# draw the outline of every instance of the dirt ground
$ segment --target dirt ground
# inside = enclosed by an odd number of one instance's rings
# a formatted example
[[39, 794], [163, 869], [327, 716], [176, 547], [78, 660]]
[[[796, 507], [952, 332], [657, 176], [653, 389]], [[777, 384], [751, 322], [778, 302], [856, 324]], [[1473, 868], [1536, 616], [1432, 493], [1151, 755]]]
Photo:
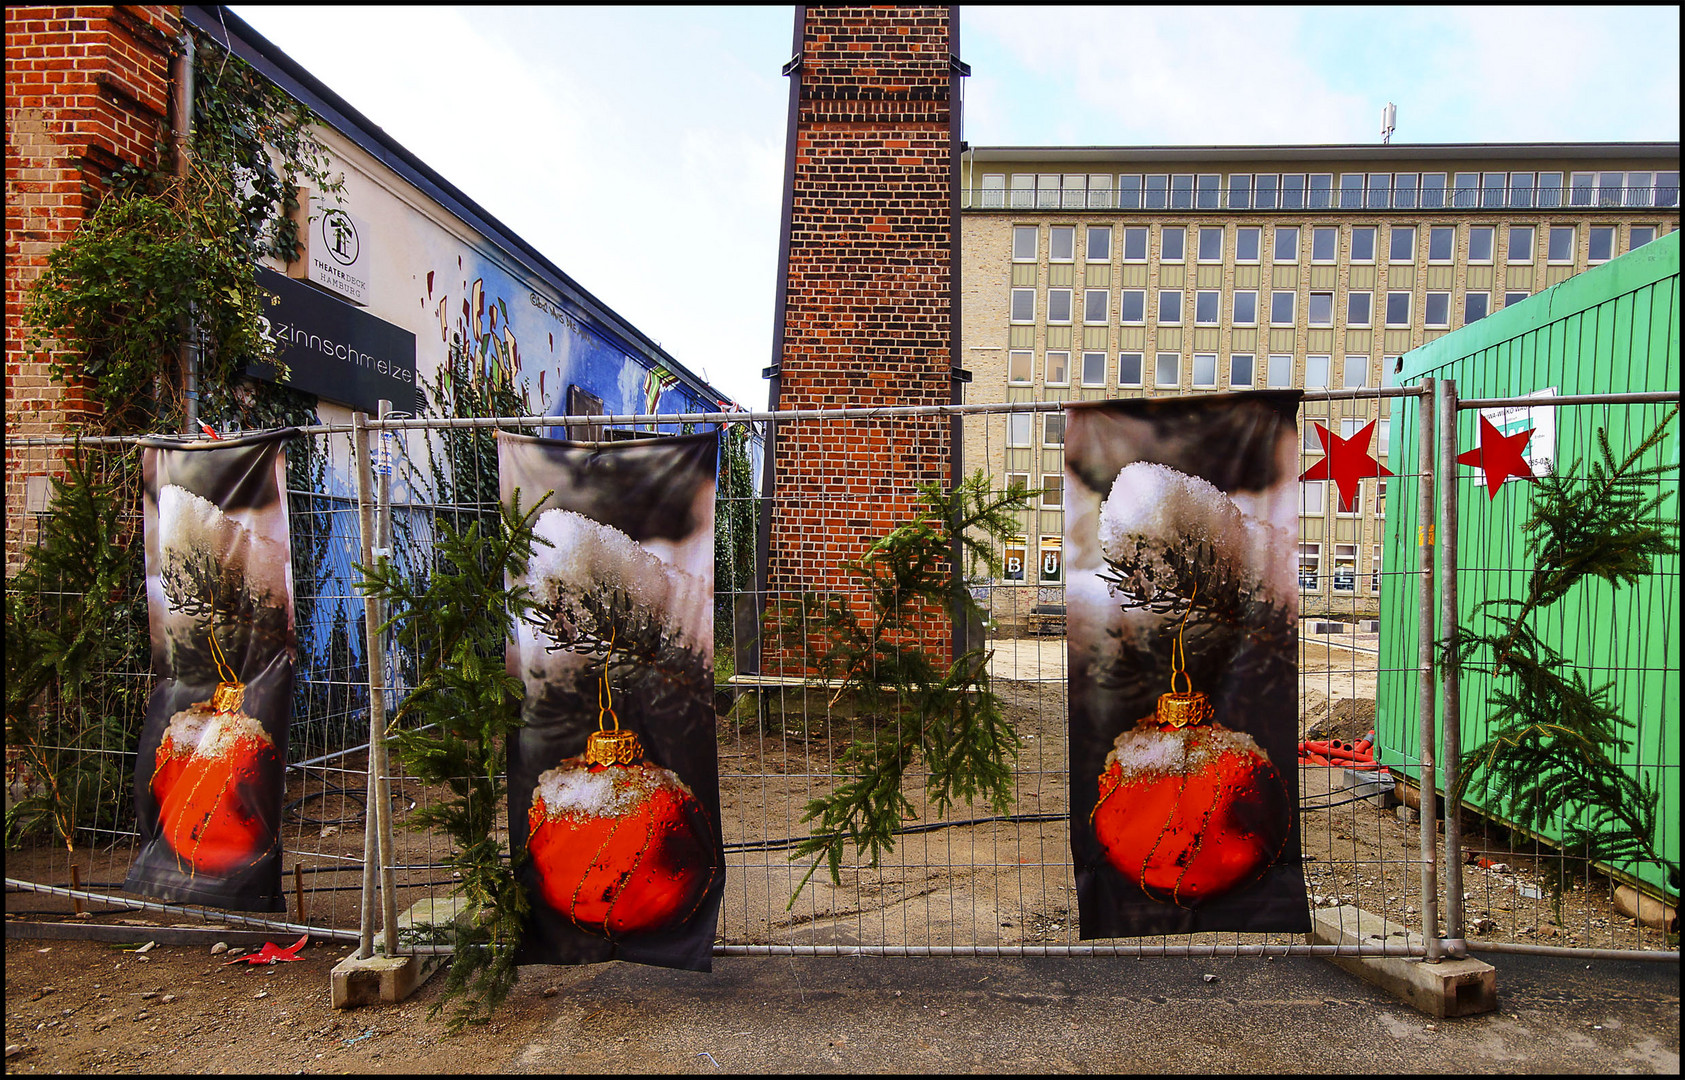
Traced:
[[[1058, 815], [1067, 804], [1063, 674], [1051, 669], [996, 683], [1021, 738], [1013, 813], [1052, 818], [943, 828], [904, 836], [880, 868], [847, 868], [839, 885], [820, 873], [789, 902], [807, 866], [789, 861], [786, 838], [805, 834], [800, 809], [829, 772], [852, 730], [817, 699], [763, 716], [742, 708], [721, 725], [722, 816], [729, 851], [721, 940], [829, 944], [1003, 944], [1077, 941], [1067, 825]], [[583, 976], [581, 969], [529, 967], [494, 1023], [452, 1039], [428, 1012], [442, 991], [437, 977], [400, 1006], [339, 1012], [328, 1007], [329, 971], [352, 947], [339, 941], [313, 941], [294, 963], [227, 965], [248, 947], [213, 954], [211, 944], [157, 944], [146, 951], [98, 942], [14, 938], [6, 942], [6, 1071], [11, 1072], [497, 1072], [556, 1017], [555, 996]], [[1301, 768], [1305, 869], [1313, 906], [1355, 903], [1419, 930], [1419, 826], [1402, 820], [1387, 797], [1356, 798], [1339, 784], [1339, 770]], [[1469, 938], [1614, 948], [1663, 948], [1663, 938], [1615, 912], [1606, 880], [1580, 882], [1555, 909], [1540, 878], [1544, 853], [1467, 823], [1466, 848], [1477, 862], [1463, 868]], [[330, 872], [361, 857], [361, 830], [340, 787], [354, 787], [362, 762], [349, 759], [303, 778], [288, 799], [303, 799], [288, 836], [289, 850], [313, 862], [305, 896], [312, 923], [355, 928], [356, 874]], [[1374, 637], [1349, 633], [1335, 640], [1306, 638], [1302, 660], [1301, 733], [1355, 740], [1374, 726]], [[441, 858], [437, 840], [400, 831], [401, 882], [400, 906], [448, 891], [449, 873], [426, 867]], [[76, 921], [63, 897], [7, 891], [7, 921]], [[8, 855], [8, 878], [63, 884], [62, 854], [21, 852]], [[186, 925], [178, 916], [95, 906], [81, 922]], [[126, 851], [82, 857], [84, 882], [121, 881]], [[400, 785], [399, 820], [427, 793]], [[951, 818], [985, 814], [962, 807]]]

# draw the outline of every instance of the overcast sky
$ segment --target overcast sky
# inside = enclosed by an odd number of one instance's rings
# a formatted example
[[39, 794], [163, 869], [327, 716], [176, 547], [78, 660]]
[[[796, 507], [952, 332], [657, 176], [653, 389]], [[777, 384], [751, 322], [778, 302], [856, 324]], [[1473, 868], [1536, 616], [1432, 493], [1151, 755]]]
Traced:
[[[237, 14], [691, 369], [749, 408], [764, 408], [771, 342], [788, 84], [779, 71], [791, 54], [794, 8], [236, 7]], [[1144, 8], [962, 7], [961, 55], [974, 72], [966, 81], [964, 136], [973, 145], [1135, 145], [1378, 142], [1381, 106], [1399, 106], [1394, 143], [1679, 140], [1679, 8]]]

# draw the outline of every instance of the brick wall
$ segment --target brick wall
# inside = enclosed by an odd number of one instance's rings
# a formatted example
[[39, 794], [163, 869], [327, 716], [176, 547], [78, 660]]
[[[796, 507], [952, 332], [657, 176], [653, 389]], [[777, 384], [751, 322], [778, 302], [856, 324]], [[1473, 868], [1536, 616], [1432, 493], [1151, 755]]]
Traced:
[[49, 471], [49, 457], [16, 446], [18, 436], [53, 434], [86, 417], [88, 406], [79, 392], [50, 382], [45, 357], [26, 355], [28, 329], [21, 320], [26, 290], [43, 270], [48, 253], [70, 236], [93, 206], [102, 177], [121, 162], [148, 162], [168, 133], [169, 67], [180, 30], [178, 7], [54, 7], [8, 6], [5, 11], [5, 199], [6, 545], [8, 573], [15, 569], [26, 534], [28, 489], [46, 490], [38, 479], [32, 486], [27, 477]]
[[[948, 404], [952, 399], [957, 222], [952, 179], [956, 148], [953, 134], [951, 53], [957, 51], [957, 14], [947, 7], [806, 7], [799, 16], [800, 52], [789, 170], [786, 252], [773, 407], [779, 409]], [[915, 511], [917, 482], [950, 483], [951, 425], [945, 418], [783, 424], [776, 431], [766, 564], [767, 586], [774, 598], [843, 588], [848, 580], [838, 566]], [[946, 653], [947, 622], [933, 617], [922, 630], [927, 646]], [[762, 669], [773, 674], [794, 668], [768, 641]], [[866, 601], [857, 593], [849, 599], [863, 613]]]

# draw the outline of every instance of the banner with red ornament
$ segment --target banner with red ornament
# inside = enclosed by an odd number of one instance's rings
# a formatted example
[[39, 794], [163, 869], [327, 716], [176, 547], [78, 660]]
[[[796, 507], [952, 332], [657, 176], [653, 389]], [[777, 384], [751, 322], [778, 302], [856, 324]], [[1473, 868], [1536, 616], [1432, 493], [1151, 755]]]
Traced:
[[285, 443], [295, 428], [242, 439], [187, 442], [158, 439], [142, 441], [145, 562], [152, 664], [157, 683], [148, 700], [135, 769], [135, 796], [140, 846], [123, 888], [166, 900], [266, 912], [286, 910], [281, 874], [280, 822], [296, 653], [292, 573], [285, 485]]
[[708, 971], [724, 881], [713, 682], [713, 551], [718, 438], [715, 433], [609, 444], [572, 443], [499, 432], [500, 495], [507, 504], [519, 491], [523, 511], [538, 507], [535, 548], [523, 580], [533, 602], [506, 649], [508, 671], [524, 682], [523, 725], [511, 738], [508, 760], [512, 850], [528, 852], [519, 870], [532, 903], [519, 963], [576, 964], [616, 960]]
[[1065, 443], [1065, 536], [1072, 843], [1082, 939], [1221, 931], [1308, 932], [1310, 923], [1300, 856], [1297, 769], [1297, 682], [1298, 394], [1297, 390], [1067, 405]]

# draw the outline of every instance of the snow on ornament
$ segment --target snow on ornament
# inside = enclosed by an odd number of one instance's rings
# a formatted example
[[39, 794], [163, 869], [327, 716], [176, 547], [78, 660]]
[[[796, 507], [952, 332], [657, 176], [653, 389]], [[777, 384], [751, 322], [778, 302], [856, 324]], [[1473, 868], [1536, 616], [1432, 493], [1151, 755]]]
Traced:
[[220, 681], [209, 701], [196, 703], [173, 715], [157, 750], [151, 788], [158, 805], [160, 831], [185, 873], [226, 876], [253, 864], [270, 850], [276, 839], [261, 806], [253, 798], [262, 789], [261, 776], [279, 766], [274, 742], [258, 721], [242, 711], [245, 685], [235, 681]]

